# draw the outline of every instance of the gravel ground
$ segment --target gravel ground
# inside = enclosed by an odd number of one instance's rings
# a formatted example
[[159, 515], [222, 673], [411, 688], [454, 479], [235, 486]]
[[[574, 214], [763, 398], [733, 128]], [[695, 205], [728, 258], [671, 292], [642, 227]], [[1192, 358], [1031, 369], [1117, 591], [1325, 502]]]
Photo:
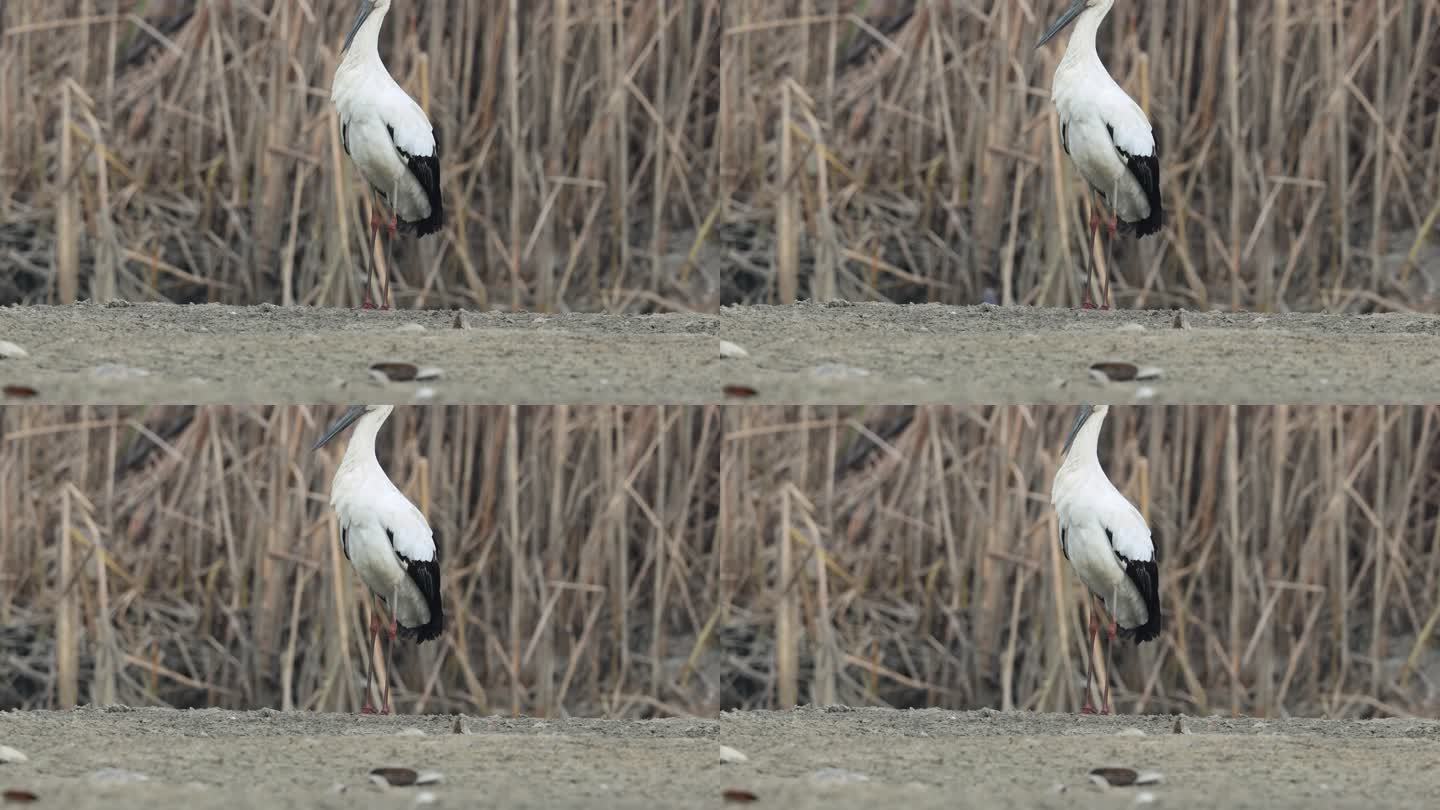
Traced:
[[[35, 389], [33, 401], [132, 404], [159, 402], [301, 402], [662, 403], [739, 402], [851, 403], [1160, 402], [1293, 403], [1390, 403], [1440, 400], [1440, 315], [1372, 315], [1183, 313], [1189, 328], [1175, 328], [1176, 312], [838, 304], [723, 308], [719, 315], [677, 314], [637, 316], [440, 311], [372, 311], [254, 306], [127, 304], [0, 308], [0, 339], [18, 346], [26, 356], [0, 357], [0, 384]], [[444, 376], [428, 382], [376, 382], [369, 365], [387, 360], [437, 368]], [[1156, 379], [1103, 384], [1092, 379], [1089, 366], [1108, 360], [1159, 370]], [[721, 358], [719, 338], [742, 349], [746, 355]], [[737, 390], [754, 389], [755, 396], [726, 399]]]
[[[1289, 808], [1328, 807], [1435, 807], [1440, 797], [1440, 722], [1421, 720], [1263, 720], [1248, 718], [1183, 718], [1185, 734], [1174, 733], [1175, 716], [1104, 717], [1020, 712], [828, 708], [779, 712], [722, 712], [719, 739], [749, 759], [724, 765], [723, 788], [751, 791], [767, 806], [784, 806], [787, 810], [892, 807], [1115, 807], [1143, 804], [1144, 792], [1160, 807]], [[1088, 772], [1094, 767], [1120, 767], [1157, 772], [1164, 780], [1154, 785], [1103, 788], [1090, 782]]]
[[[212, 709], [189, 711], [150, 708], [0, 713], [0, 743], [24, 754], [29, 761], [0, 763], [0, 790], [30, 790], [42, 800], [31, 806], [115, 810], [150, 810], [155, 807], [236, 807], [411, 808], [424, 803], [419, 794], [431, 793], [439, 806], [682, 808], [713, 806], [718, 795], [717, 721], [694, 719], [635, 721], [464, 718], [465, 734], [454, 733], [454, 716], [371, 716]], [[369, 782], [369, 771], [379, 766], [438, 772], [444, 780], [434, 785], [382, 788]]]
[[[35, 401], [111, 404], [190, 403], [438, 402], [516, 403], [661, 403], [718, 400], [714, 379], [719, 363], [715, 316], [679, 314], [637, 316], [512, 314], [445, 311], [371, 311], [304, 307], [138, 304], [99, 306], [81, 305], [0, 308], [0, 339], [18, 345], [28, 356], [0, 359], [0, 382], [36, 389]], [[444, 376], [434, 381], [380, 383], [370, 377], [371, 363], [397, 361], [440, 369]], [[467, 328], [454, 327], [459, 316]]]
[[[755, 389], [754, 401], [824, 403], [974, 403], [1106, 401], [1115, 404], [1139, 401], [1181, 403], [1391, 403], [1440, 400], [1440, 316], [1399, 314], [1374, 315], [1182, 313], [1188, 328], [1176, 328], [1176, 310], [1093, 311], [1020, 307], [862, 304], [834, 303], [722, 308], [720, 334], [746, 351], [748, 356], [726, 361], [724, 383]], [[1148, 381], [1100, 384], [1088, 372], [1093, 362], [1120, 361], [1160, 370], [1160, 378]]]

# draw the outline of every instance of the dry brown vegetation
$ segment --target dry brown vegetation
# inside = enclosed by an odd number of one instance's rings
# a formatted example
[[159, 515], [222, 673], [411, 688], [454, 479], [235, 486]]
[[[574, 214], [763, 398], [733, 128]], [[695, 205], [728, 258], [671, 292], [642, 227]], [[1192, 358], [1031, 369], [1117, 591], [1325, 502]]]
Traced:
[[[1031, 49], [1061, 2], [843, 2], [840, 11], [868, 11], [868, 26], [818, 0], [781, 3], [728, 3], [722, 43], [720, 141], [727, 199], [754, 192], [753, 229], [757, 243], [775, 243], [773, 265], [747, 274], [750, 299], [800, 296], [1045, 304], [1075, 304], [1080, 245], [1079, 184], [1061, 149], [1048, 87], [1065, 41]], [[1424, 238], [1440, 213], [1440, 1], [1339, 0], [1325, 3], [1177, 0], [1163, 3], [1117, 2], [1101, 34], [1101, 55], [1115, 79], [1147, 110], [1159, 133], [1167, 228], [1158, 238], [1117, 248], [1116, 298], [1123, 305], [1219, 306], [1270, 309], [1433, 307], [1440, 287], [1440, 249]]]
[[[730, 408], [725, 413], [717, 551], [721, 558], [723, 707], [778, 707], [798, 702], [1076, 710], [1083, 681], [1083, 589], [1061, 556], [1049, 493], [1072, 408], [1012, 406], [977, 408]], [[1160, 551], [1165, 632], [1156, 643], [1115, 647], [1116, 710], [1359, 716], [1416, 713], [1431, 717], [1440, 705], [1440, 655], [1432, 641], [1440, 611], [1440, 407], [1288, 407], [1154, 406], [1111, 409], [1100, 450], [1110, 478], [1147, 515]]]
[[[341, 553], [327, 493], [344, 444], [313, 453], [309, 449], [335, 410], [304, 407], [11, 408], [0, 409], [0, 706], [66, 706], [79, 702], [355, 710], [360, 705], [364, 668], [364, 592]], [[380, 435], [380, 456], [394, 482], [428, 515], [442, 553], [447, 627], [438, 644], [396, 643], [395, 703], [398, 711], [638, 716], [715, 714], [718, 691], [714, 645], [705, 638], [715, 623], [718, 573], [713, 548], [720, 409], [712, 407], [439, 407], [398, 409]]]
[[[398, 305], [630, 310], [713, 307], [717, 301], [789, 301], [796, 297], [1064, 304], [1079, 300], [1079, 187], [1061, 152], [1047, 88], [1064, 40], [1036, 53], [1031, 47], [1059, 2], [912, 0], [650, 0], [395, 4], [382, 44], [389, 68], [440, 126], [449, 227], [437, 238], [398, 248]], [[120, 2], [118, 15], [92, 0], [13, 0], [0, 6], [0, 259], [22, 271], [3, 299], [66, 301], [79, 296], [354, 305], [359, 297], [361, 207], [328, 104], [328, 85], [353, 5], [347, 0], [242, 3]], [[1160, 134], [1168, 225], [1161, 236], [1117, 249], [1119, 303], [1288, 309], [1433, 307], [1440, 287], [1440, 252], [1432, 232], [1440, 209], [1440, 0], [1336, 0], [1326, 3], [1177, 0], [1117, 4], [1101, 37], [1108, 68], [1149, 113]]]
[[[76, 297], [358, 305], [363, 274], [361, 188], [340, 146], [329, 89], [340, 46], [355, 14], [354, 0], [265, 0], [253, 3], [13, 0], [0, 5], [0, 178], [0, 257], [24, 272], [17, 285], [5, 284], [3, 300], [68, 301]], [[382, 55], [396, 80], [420, 101], [439, 130], [448, 224], [439, 236], [395, 248], [397, 306], [612, 310], [715, 309], [719, 271], [687, 262], [701, 225], [715, 206], [713, 140], [718, 1], [667, 3], [396, 2], [382, 33]]]

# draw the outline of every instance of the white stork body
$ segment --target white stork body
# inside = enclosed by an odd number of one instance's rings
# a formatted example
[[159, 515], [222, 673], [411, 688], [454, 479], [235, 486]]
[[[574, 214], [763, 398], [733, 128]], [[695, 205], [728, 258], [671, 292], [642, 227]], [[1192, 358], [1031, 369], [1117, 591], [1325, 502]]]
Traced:
[[[353, 423], [355, 428], [332, 482], [330, 502], [339, 520], [342, 550], [363, 583], [386, 604], [393, 616], [390, 633], [422, 642], [437, 638], [443, 629], [438, 555], [431, 530], [423, 514], [394, 486], [379, 463], [374, 450], [377, 433], [394, 408], [387, 406], [352, 406], [314, 446], [318, 449]], [[388, 682], [385, 712], [389, 711]], [[378, 626], [372, 621], [372, 633], [378, 632]]]
[[343, 48], [343, 56], [333, 79], [331, 97], [340, 119], [343, 147], [369, 186], [382, 198], [395, 215], [390, 229], [416, 233], [420, 237], [439, 231], [443, 224], [439, 158], [433, 127], [423, 110], [393, 79], [380, 58], [378, 47], [380, 29], [391, 4], [390, 0], [361, 0], [358, 15]]
[[1114, 5], [1114, 0], [1075, 0], [1035, 46], [1040, 47], [1073, 22], [1075, 26], [1064, 54], [1053, 76], [1052, 97], [1060, 120], [1062, 146], [1090, 188], [1099, 193], [1116, 216], [1111, 231], [1134, 232], [1138, 238], [1157, 233], [1163, 225], [1158, 152], [1150, 122], [1139, 106], [1121, 89], [1102, 64], [1095, 44], [1099, 26]]
[[[1052, 502], [1057, 514], [1062, 552], [1092, 595], [1099, 598], [1112, 616], [1110, 636], [1133, 638], [1137, 644], [1157, 637], [1161, 629], [1158, 565], [1150, 530], [1140, 512], [1114, 487], [1102, 469], [1098, 457], [1098, 438], [1109, 406], [1082, 406], [1065, 447], [1065, 456], [1052, 485]], [[1092, 640], [1099, 627], [1091, 622]], [[1109, 711], [1107, 681], [1105, 711]], [[1089, 708], [1089, 685], [1087, 681], [1086, 704]]]

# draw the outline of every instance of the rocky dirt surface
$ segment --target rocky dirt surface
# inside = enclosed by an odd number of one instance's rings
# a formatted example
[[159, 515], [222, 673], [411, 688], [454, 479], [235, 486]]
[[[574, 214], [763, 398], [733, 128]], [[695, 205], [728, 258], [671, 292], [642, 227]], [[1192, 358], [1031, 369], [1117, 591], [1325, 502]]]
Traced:
[[[12, 402], [18, 385], [36, 390], [32, 401], [114, 404], [182, 403], [439, 402], [517, 403], [679, 403], [718, 400], [717, 319], [712, 315], [552, 315], [444, 310], [373, 311], [306, 307], [140, 304], [110, 304], [0, 308], [0, 339], [20, 348], [24, 356], [0, 348], [0, 380]], [[390, 360], [439, 369], [443, 376], [429, 381], [384, 383], [371, 378], [369, 367]]]
[[[1221, 313], [1160, 310], [1092, 311], [1022, 307], [864, 304], [835, 303], [721, 308], [720, 335], [749, 354], [725, 361], [723, 383], [755, 389], [753, 401], [823, 403], [974, 403], [1106, 401], [1116, 405], [1129, 402], [1240, 403], [1384, 403], [1430, 401], [1440, 398], [1440, 316], [1405, 314], [1366, 315]], [[1159, 370], [1156, 380], [1102, 384], [1091, 378], [1091, 364], [1116, 360]]]
[[[714, 806], [719, 795], [718, 725], [714, 719], [672, 719], [641, 721], [467, 717], [459, 734], [454, 716], [367, 716], [257, 710], [85, 709], [68, 712], [0, 712], [0, 790], [33, 792], [41, 800], [29, 806], [150, 810], [157, 807], [382, 808], [497, 806], [529, 808], [685, 808]], [[442, 782], [406, 787], [373, 785], [368, 772], [378, 766], [437, 772]], [[24, 761], [10, 761], [5, 745], [24, 756]]]
[[[724, 765], [723, 789], [749, 791], [765, 804], [794, 810], [893, 807], [977, 808], [982, 807], [1116, 808], [1150, 804], [1160, 807], [1291, 808], [1326, 807], [1381, 808], [1434, 807], [1440, 796], [1440, 722], [1424, 720], [1339, 720], [1184, 717], [1180, 734], [1173, 716], [1088, 716], [1018, 712], [827, 708], [779, 712], [721, 712], [720, 741], [748, 759]], [[1089, 770], [1099, 767], [1122, 767], [1158, 775], [1160, 782], [1143, 786], [1105, 787], [1090, 782]]]

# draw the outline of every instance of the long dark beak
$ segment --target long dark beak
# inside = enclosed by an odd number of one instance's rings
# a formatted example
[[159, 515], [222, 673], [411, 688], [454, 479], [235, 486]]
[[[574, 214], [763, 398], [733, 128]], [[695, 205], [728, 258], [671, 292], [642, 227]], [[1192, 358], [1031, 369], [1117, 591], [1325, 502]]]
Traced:
[[1073, 0], [1071, 4], [1043, 35], [1035, 47], [1037, 49], [1044, 45], [1051, 39], [1075, 20], [1087, 7], [1087, 0]]
[[370, 0], [359, 0], [359, 4], [357, 16], [353, 25], [346, 38], [342, 47], [342, 53], [348, 50], [358, 30], [374, 9], [374, 3]]
[[1083, 425], [1094, 412], [1094, 408], [1092, 404], [1084, 403], [1080, 407], [1075, 421], [1065, 443], [1062, 455], [1067, 455], [1078, 432]]
[[313, 445], [312, 450], [319, 449], [348, 427], [367, 411], [367, 407], [363, 405], [353, 405], [339, 419], [334, 422], [323, 436]]

